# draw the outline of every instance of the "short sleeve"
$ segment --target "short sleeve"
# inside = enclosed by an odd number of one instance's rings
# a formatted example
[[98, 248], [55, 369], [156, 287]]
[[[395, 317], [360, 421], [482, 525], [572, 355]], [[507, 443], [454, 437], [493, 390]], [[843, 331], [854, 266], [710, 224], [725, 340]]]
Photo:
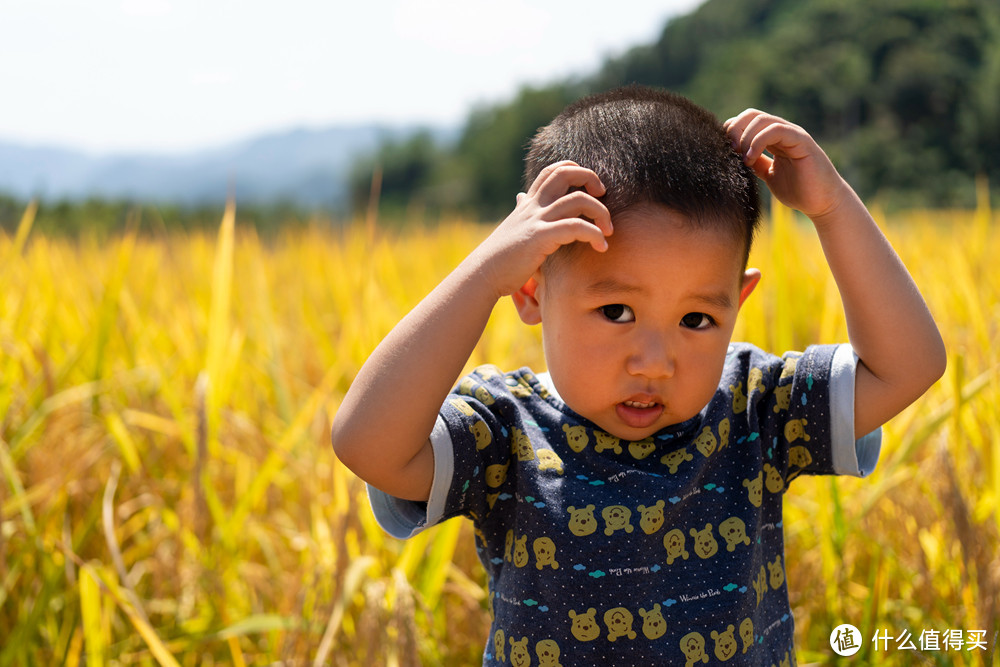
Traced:
[[509, 493], [510, 481], [516, 474], [516, 466], [512, 465], [513, 447], [525, 438], [519, 416], [518, 402], [535, 393], [532, 383], [502, 374], [493, 366], [484, 366], [465, 376], [448, 396], [442, 406], [430, 438], [434, 457], [434, 476], [428, 502], [420, 503], [396, 498], [368, 485], [369, 500], [379, 525], [392, 536], [406, 538], [454, 516], [467, 516], [477, 521], [488, 514], [497, 499]]
[[856, 440], [854, 434], [855, 381], [858, 358], [849, 344], [837, 345], [832, 359], [830, 377], [830, 393], [833, 471], [836, 474], [865, 477], [875, 469], [880, 452], [882, 430], [878, 428]]
[[386, 493], [369, 484], [367, 486], [369, 501], [377, 522], [389, 535], [401, 539], [406, 539], [443, 520], [445, 504], [453, 473], [453, 463], [452, 442], [446, 425], [439, 415], [430, 437], [434, 460], [434, 474], [428, 502], [419, 502], [401, 499]]
[[[865, 476], [873, 470], [877, 461], [881, 439], [880, 429], [859, 439], [854, 438], [855, 379], [858, 359], [849, 345], [814, 345], [802, 352], [788, 352], [780, 358], [752, 351], [737, 365], [741, 375], [734, 378], [729, 390], [741, 391], [738, 380], [744, 380], [747, 388], [752, 437], [761, 439], [766, 474], [772, 476], [773, 488], [779, 487], [779, 476], [786, 484], [801, 474]], [[734, 409], [741, 401], [734, 400]]]

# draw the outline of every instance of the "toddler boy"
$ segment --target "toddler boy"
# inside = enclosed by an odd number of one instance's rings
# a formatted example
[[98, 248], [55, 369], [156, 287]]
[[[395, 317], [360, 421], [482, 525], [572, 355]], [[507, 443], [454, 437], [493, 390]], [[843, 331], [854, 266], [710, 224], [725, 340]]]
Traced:
[[[534, 137], [526, 162], [526, 192], [518, 195], [515, 211], [386, 337], [362, 368], [336, 415], [332, 438], [340, 459], [368, 483], [375, 515], [390, 533], [402, 538], [455, 515], [473, 519], [479, 556], [488, 574], [492, 627], [483, 658], [487, 665], [696, 664], [713, 661], [766, 665], [794, 663], [793, 627], [785, 578], [782, 525], [782, 493], [799, 473], [866, 475], [878, 459], [880, 425], [913, 401], [942, 374], [946, 358], [938, 331], [914, 283], [859, 199], [805, 130], [774, 116], [751, 109], [721, 125], [706, 111], [675, 94], [631, 86], [575, 102]], [[762, 276], [746, 264], [759, 215], [756, 177], [781, 201], [812, 219], [842, 296], [851, 345], [823, 345], [778, 357], [730, 340], [739, 310]], [[482, 366], [455, 384], [499, 298], [510, 294], [523, 321], [542, 326], [547, 373]]]

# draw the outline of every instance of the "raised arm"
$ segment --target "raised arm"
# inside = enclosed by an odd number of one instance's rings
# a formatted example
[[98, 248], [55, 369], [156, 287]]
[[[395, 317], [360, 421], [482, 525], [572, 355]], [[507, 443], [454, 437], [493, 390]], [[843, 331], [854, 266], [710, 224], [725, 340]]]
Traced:
[[855, 388], [855, 437], [870, 433], [914, 401], [943, 374], [947, 359], [941, 336], [916, 285], [903, 264], [853, 189], [844, 181], [820, 147], [805, 130], [778, 117], [750, 109], [724, 124], [734, 146], [779, 201], [806, 214], [813, 222], [842, 299], [851, 344], [860, 359]]
[[332, 443], [339, 459], [363, 479], [385, 492], [404, 499], [427, 500], [435, 468], [429, 438], [441, 405], [463, 369], [481, 335], [496, 302], [504, 295], [515, 293], [529, 281], [547, 257], [562, 245], [579, 241], [589, 243], [595, 250], [604, 251], [612, 228], [608, 210], [597, 199], [605, 190], [595, 172], [565, 161], [543, 169], [527, 193], [519, 194], [514, 211], [450, 274], [387, 335], [361, 368], [336, 414], [332, 429]]

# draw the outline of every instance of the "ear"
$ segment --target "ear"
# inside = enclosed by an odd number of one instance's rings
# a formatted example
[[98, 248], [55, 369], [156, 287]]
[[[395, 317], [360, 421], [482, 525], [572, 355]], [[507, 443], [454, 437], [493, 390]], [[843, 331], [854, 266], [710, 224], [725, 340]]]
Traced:
[[747, 298], [754, 290], [761, 278], [761, 273], [759, 269], [751, 268], [744, 272], [742, 283], [740, 290], [739, 305], [741, 307]]
[[530, 325], [539, 324], [541, 320], [540, 304], [538, 298], [538, 283], [533, 276], [518, 290], [511, 295], [513, 301], [520, 317], [523, 322]]

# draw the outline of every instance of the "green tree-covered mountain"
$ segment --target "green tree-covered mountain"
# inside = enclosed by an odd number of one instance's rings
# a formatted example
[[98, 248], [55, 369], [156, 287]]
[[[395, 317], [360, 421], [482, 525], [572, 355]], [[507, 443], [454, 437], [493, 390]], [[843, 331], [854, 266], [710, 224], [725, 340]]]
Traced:
[[380, 151], [354, 167], [352, 190], [359, 205], [367, 202], [373, 166], [380, 165], [383, 203], [390, 207], [416, 203], [434, 208], [460, 209], [491, 220], [509, 210], [521, 185], [522, 158], [527, 140], [570, 101], [584, 94], [634, 82], [668, 88], [689, 96], [724, 119], [748, 107], [766, 109], [800, 124], [816, 136], [844, 174], [865, 197], [881, 196], [891, 203], [916, 206], [970, 204], [973, 175], [985, 172], [995, 187], [1000, 181], [1000, 3], [990, 0], [708, 0], [692, 13], [668, 21], [656, 43], [638, 46], [609, 61], [591, 75], [539, 88], [524, 88], [510, 101], [473, 110], [456, 144], [441, 147], [426, 136], [384, 145]]

